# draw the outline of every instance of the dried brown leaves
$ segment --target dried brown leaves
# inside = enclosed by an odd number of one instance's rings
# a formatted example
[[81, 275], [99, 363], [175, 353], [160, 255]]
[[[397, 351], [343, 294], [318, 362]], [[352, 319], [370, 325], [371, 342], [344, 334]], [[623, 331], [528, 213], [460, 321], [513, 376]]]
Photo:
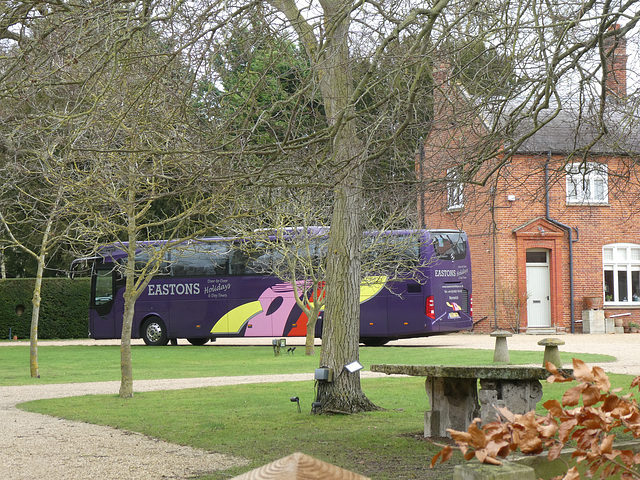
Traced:
[[[630, 450], [619, 450], [612, 447], [615, 436], [612, 429], [623, 426], [623, 432], [631, 432], [635, 438], [640, 437], [640, 411], [633, 395], [618, 396], [619, 390], [612, 391], [609, 379], [601, 367], [590, 367], [580, 360], [573, 359], [573, 377], [565, 377], [553, 364], [547, 363], [546, 368], [551, 374], [547, 382], [571, 382], [575, 380], [580, 383], [564, 392], [561, 403], [556, 400], [549, 400], [542, 405], [547, 409], [547, 415], [541, 416], [532, 411], [523, 415], [515, 414], [504, 408], [497, 409], [505, 421], [493, 422], [480, 427], [480, 419], [475, 419], [466, 432], [448, 430], [466, 460], [477, 458], [480, 462], [497, 465], [502, 463], [498, 458], [505, 458], [512, 452], [518, 450], [525, 454], [537, 454], [547, 450], [549, 461], [557, 459], [567, 442], [574, 441], [576, 448], [571, 458], [577, 463], [584, 463], [587, 467], [587, 475], [592, 476], [600, 469], [599, 477], [604, 478], [620, 473], [622, 480], [640, 478], [640, 474], [632, 468], [640, 463], [640, 454], [635, 454]], [[453, 447], [446, 446], [431, 459], [432, 468], [439, 460], [446, 461], [453, 455]], [[581, 478], [574, 465], [561, 479], [570, 480]], [[631, 388], [640, 387], [640, 375], [631, 382]]]

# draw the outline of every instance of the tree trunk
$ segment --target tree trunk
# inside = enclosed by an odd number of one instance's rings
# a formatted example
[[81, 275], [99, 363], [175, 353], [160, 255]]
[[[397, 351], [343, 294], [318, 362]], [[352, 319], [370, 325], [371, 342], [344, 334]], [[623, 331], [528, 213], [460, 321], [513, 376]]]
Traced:
[[[361, 193], [358, 178], [361, 174], [361, 170], [357, 165], [336, 189], [330, 236], [330, 253], [327, 265], [327, 300], [323, 330], [321, 365], [333, 369], [334, 378], [332, 383], [319, 382], [317, 401], [321, 404], [320, 411], [325, 412], [353, 413], [378, 409], [375, 405], [367, 399], [361, 389], [359, 372], [351, 373], [345, 370], [344, 366], [359, 359], [360, 304], [361, 250], [362, 234], [360, 224]], [[353, 147], [343, 145], [340, 147], [352, 151]]]
[[[136, 228], [136, 219], [135, 212], [128, 211], [127, 214], [127, 235], [128, 239], [127, 254], [127, 262], [125, 268], [125, 280], [124, 305], [120, 352], [121, 358], [121, 382], [119, 392], [119, 396], [123, 398], [130, 398], [134, 396], [133, 387], [132, 359], [131, 354], [131, 337], [133, 320], [135, 309], [135, 303], [138, 295], [136, 291], [135, 276]], [[133, 199], [135, 195], [135, 190], [130, 187], [129, 196], [129, 200]], [[134, 205], [133, 200], [129, 204]]]
[[336, 181], [327, 266], [327, 294], [323, 332], [321, 365], [334, 369], [334, 379], [332, 383], [323, 382], [319, 385], [318, 398], [322, 405], [320, 411], [356, 412], [376, 409], [361, 390], [359, 373], [348, 373], [343, 370], [344, 365], [359, 359], [359, 308], [361, 261], [361, 221], [363, 160], [365, 156], [363, 141], [358, 138], [354, 118], [354, 107], [350, 104], [354, 83], [349, 48], [350, 13], [353, 7], [351, 0], [320, 0], [323, 11], [323, 32], [327, 35], [320, 43], [315, 36], [314, 28], [306, 21], [293, 0], [268, 0], [271, 4], [285, 14], [304, 47], [318, 79], [323, 103], [328, 120], [334, 131], [332, 149], [333, 171], [339, 172], [340, 178]]
[[38, 334], [39, 316], [41, 301], [41, 293], [45, 263], [45, 255], [41, 254], [37, 259], [37, 269], [33, 294], [32, 299], [32, 315], [30, 327], [30, 374], [32, 378], [40, 378], [38, 363]]
[[133, 397], [133, 377], [132, 368], [131, 345], [131, 334], [134, 311], [135, 298], [131, 298], [133, 294], [128, 292], [134, 292], [133, 277], [131, 282], [127, 276], [126, 281], [126, 290], [124, 296], [124, 303], [123, 323], [122, 327], [120, 352], [121, 358], [121, 382], [119, 392], [119, 396], [123, 398], [129, 398]]
[[37, 262], [37, 269], [33, 295], [32, 300], [32, 315], [30, 329], [30, 373], [32, 378], [39, 378], [38, 355], [38, 334], [39, 316], [41, 301], [41, 291], [42, 287], [44, 270], [46, 262], [46, 257], [49, 246], [49, 240], [62, 196], [64, 190], [61, 186], [58, 191], [56, 199], [50, 215], [46, 223], [41, 242], [40, 251], [38, 255], [26, 248], [26, 251], [36, 258]]
[[321, 404], [320, 411], [350, 413], [378, 409], [375, 405], [367, 399], [361, 389], [359, 372], [350, 373], [343, 368], [346, 364], [359, 360], [360, 299], [362, 233], [361, 229], [362, 185], [364, 147], [357, 135], [355, 121], [346, 119], [353, 113], [353, 106], [349, 104], [353, 83], [348, 46], [349, 16], [343, 13], [349, 10], [343, 1], [323, 1], [327, 30], [334, 33], [327, 39], [326, 49], [318, 69], [322, 94], [329, 120], [336, 128], [332, 151], [335, 169], [342, 172], [335, 187], [327, 267], [327, 296], [323, 332], [321, 364], [334, 370], [333, 382], [319, 382], [317, 401]]
[[[128, 398], [133, 397], [133, 379], [131, 349], [131, 337], [135, 300], [135, 279], [134, 260], [130, 255], [125, 270], [125, 283], [124, 304], [123, 321], [121, 335], [121, 344], [120, 348], [121, 360], [121, 381], [119, 393], [119, 397]], [[135, 241], [132, 254], [135, 255]]]
[[311, 336], [307, 334], [305, 342], [305, 355], [308, 356], [315, 356], [315, 336], [313, 333]]
[[305, 355], [310, 356], [315, 356], [315, 329], [317, 321], [318, 316], [321, 308], [321, 303], [317, 296], [321, 294], [317, 289], [314, 298], [314, 303], [312, 308], [307, 312], [305, 312], [307, 316], [307, 330], [305, 342]]

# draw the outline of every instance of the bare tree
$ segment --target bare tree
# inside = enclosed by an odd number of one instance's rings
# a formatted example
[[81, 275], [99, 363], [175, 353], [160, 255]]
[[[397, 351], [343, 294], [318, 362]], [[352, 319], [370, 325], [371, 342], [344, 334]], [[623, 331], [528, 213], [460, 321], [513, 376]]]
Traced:
[[[607, 95], [606, 41], [633, 31], [640, 17], [633, 4], [488, 1], [465, 3], [442, 0], [432, 2], [324, 0], [299, 3], [289, 0], [262, 2], [204, 0], [190, 3], [158, 2], [124, 2], [114, 11], [126, 18], [125, 29], [101, 28], [105, 34], [87, 50], [68, 48], [70, 62], [81, 58], [74, 53], [100, 50], [99, 61], [81, 83], [84, 92], [92, 92], [96, 108], [89, 109], [87, 128], [70, 142], [76, 152], [90, 153], [110, 167], [132, 161], [139, 178], [167, 179], [167, 174], [136, 169], [143, 165], [160, 165], [158, 159], [193, 154], [194, 165], [211, 164], [216, 187], [232, 176], [244, 180], [234, 193], [260, 192], [254, 203], [285, 186], [312, 188], [325, 193], [332, 210], [326, 276], [326, 306], [321, 363], [341, 373], [344, 366], [358, 359], [359, 294], [362, 275], [364, 213], [384, 185], [399, 193], [417, 196], [421, 184], [446, 183], [446, 161], [415, 177], [397, 174], [416, 153], [420, 137], [429, 137], [429, 147], [459, 159], [460, 178], [469, 184], [485, 185], [507, 164], [515, 149], [561, 112], [567, 96], [604, 100]], [[176, 89], [175, 70], [155, 68], [150, 76], [144, 59], [182, 56], [206, 93], [198, 97], [194, 88], [180, 88], [183, 111], [197, 98], [199, 121], [187, 123], [196, 136], [178, 135], [177, 123], [151, 108], [148, 115], [139, 107], [152, 105], [160, 90], [145, 89], [169, 79], [165, 92]], [[269, 76], [253, 68], [259, 58], [275, 66], [277, 55], [265, 55], [264, 44], [281, 46], [281, 42], [271, 42], [277, 33], [304, 49], [294, 88], [286, 95], [263, 97]], [[320, 386], [320, 400], [324, 411], [354, 412], [376, 408], [362, 392], [359, 373], [338, 375], [336, 381]], [[20, 42], [28, 30], [17, 28], [40, 14], [35, 2], [10, 2], [0, 21], [0, 37]], [[219, 53], [240, 44], [229, 40], [237, 33], [246, 31], [234, 73], [243, 81], [225, 82], [218, 73], [233, 58]], [[114, 80], [141, 78], [143, 73], [150, 81], [137, 83], [138, 95], [115, 95]], [[135, 42], [161, 31], [165, 51], [158, 49], [151, 56]], [[604, 132], [608, 127], [605, 102], [582, 102], [593, 109], [594, 124]], [[78, 6], [60, 2], [36, 4], [44, 12], [56, 11], [66, 23], [73, 17], [65, 12]], [[120, 197], [120, 205], [139, 200], [142, 196]], [[292, 72], [286, 69], [274, 78], [280, 83]], [[29, 72], [39, 83], [43, 78], [36, 67]], [[447, 95], [452, 84], [462, 101]], [[396, 175], [378, 175], [388, 165]], [[110, 119], [108, 129], [96, 112]], [[5, 68], [1, 82], [13, 71]], [[446, 122], [435, 124], [436, 113]], [[167, 142], [176, 135], [182, 142]], [[113, 87], [104, 95], [104, 84]], [[185, 149], [188, 137], [194, 144]], [[159, 223], [144, 227], [152, 231]], [[113, 211], [113, 219], [124, 213]]]
[[[333, 188], [333, 208], [327, 270], [327, 298], [321, 362], [340, 373], [344, 365], [358, 358], [358, 294], [362, 270], [362, 240], [365, 173], [375, 161], [415, 153], [420, 135], [441, 140], [433, 145], [453, 157], [465, 159], [459, 164], [464, 181], [485, 184], [508, 162], [514, 150], [564, 107], [565, 94], [586, 93], [606, 92], [605, 81], [608, 74], [603, 58], [605, 39], [631, 31], [637, 25], [638, 15], [631, 5], [550, 3], [478, 2], [463, 4], [446, 0], [417, 4], [390, 1], [382, 3], [329, 0], [300, 4], [290, 0], [272, 0], [268, 3], [277, 11], [261, 10], [270, 22], [292, 30], [308, 56], [310, 85], [323, 105], [328, 127], [313, 138], [325, 142], [323, 165], [326, 183]], [[320, 398], [325, 410], [350, 412], [374, 408], [362, 393], [357, 375], [340, 375], [336, 382], [321, 385]], [[421, 182], [444, 182], [447, 176], [442, 163], [437, 171], [422, 172]], [[448, 121], [434, 129], [434, 112], [444, 113]], [[460, 100], [444, 95], [458, 81]], [[609, 29], [618, 22], [623, 24], [616, 34]], [[281, 145], [293, 151], [293, 141]], [[596, 103], [595, 112], [604, 110]]]
[[[216, 222], [236, 213], [233, 190], [229, 184], [228, 159], [223, 156], [205, 158], [198, 114], [192, 103], [194, 73], [182, 48], [152, 27], [173, 17], [171, 4], [159, 5], [156, 18], [150, 4], [145, 7], [125, 2], [93, 4], [34, 4], [19, 4], [2, 19], [20, 30], [16, 33], [5, 30], [6, 38], [16, 42], [2, 65], [2, 95], [20, 109], [21, 116], [8, 110], [4, 112], [17, 132], [27, 132], [29, 138], [37, 138], [29, 146], [36, 156], [47, 157], [48, 165], [25, 164], [23, 157], [15, 159], [17, 167], [32, 168], [41, 179], [52, 172], [59, 174], [56, 181], [49, 180], [48, 195], [56, 200], [44, 205], [41, 197], [36, 199], [47, 215], [39, 257], [39, 274], [53, 237], [51, 227], [59, 219], [59, 204], [80, 223], [75, 232], [75, 246], [93, 249], [101, 242], [120, 242], [127, 247], [128, 259], [121, 267], [126, 286], [121, 352], [121, 397], [133, 396], [133, 377], [131, 359], [131, 328], [136, 299], [161, 266], [165, 251], [174, 243], [215, 228]], [[149, 250], [147, 262], [136, 265], [141, 240], [157, 240], [163, 238], [176, 239]], [[37, 341], [37, 322], [32, 329], [32, 343]], [[14, 244], [24, 245], [7, 229]], [[5, 217], [7, 228], [14, 219]], [[17, 128], [21, 121], [30, 127]]]
[[[84, 121], [75, 140], [73, 156], [80, 167], [77, 173], [82, 179], [83, 190], [78, 190], [73, 203], [85, 220], [88, 230], [84, 232], [94, 245], [100, 238], [122, 244], [127, 250], [127, 262], [122, 266], [125, 283], [123, 325], [121, 335], [121, 378], [120, 397], [133, 396], [133, 378], [130, 341], [136, 300], [162, 266], [168, 250], [178, 243], [202, 234], [222, 220], [235, 213], [235, 202], [224, 157], [213, 159], [197, 152], [203, 145], [190, 124], [193, 113], [185, 102], [189, 97], [184, 93], [177, 95], [187, 82], [191, 82], [190, 72], [180, 60], [180, 55], [160, 40], [144, 35], [133, 37], [127, 46], [113, 53], [115, 61], [109, 72], [115, 79], [104, 78], [107, 86], [98, 92], [93, 110]], [[148, 256], [145, 262], [137, 262], [140, 249]], [[162, 238], [170, 239], [166, 243], [152, 243]], [[151, 246], [145, 245], [144, 241], [152, 241]]]
[[[306, 334], [305, 351], [307, 355], [315, 355], [314, 343], [316, 322], [326, 303], [326, 269], [330, 236], [329, 217], [330, 209], [328, 205], [322, 207], [314, 193], [307, 190], [295, 193], [291, 189], [278, 195], [279, 202], [271, 205], [259, 219], [251, 218], [240, 235], [250, 240], [239, 244], [264, 272], [275, 276], [291, 286], [295, 300], [306, 318]], [[429, 280], [418, 273], [421, 267], [428, 267], [429, 259], [420, 264], [419, 255], [422, 230], [391, 231], [407, 221], [406, 205], [394, 211], [387, 201], [384, 210], [386, 217], [383, 222], [378, 216], [381, 206], [377, 205], [370, 208], [368, 223], [375, 225], [380, 229], [363, 232], [362, 276], [360, 288], [374, 287], [379, 288], [386, 287], [393, 294], [401, 296], [394, 288], [394, 282], [411, 280], [421, 284]], [[358, 338], [366, 344], [385, 343], [386, 339]]]
[[[36, 265], [34, 289], [32, 299], [33, 305], [30, 332], [30, 373], [32, 377], [39, 377], [38, 356], [38, 331], [42, 282], [51, 257], [70, 244], [75, 224], [69, 210], [68, 194], [74, 187], [73, 167], [67, 162], [64, 143], [69, 130], [57, 120], [71, 103], [61, 100], [60, 94], [69, 94], [72, 90], [68, 85], [62, 86], [59, 69], [52, 67], [56, 59], [46, 55], [33, 57], [33, 46], [28, 42], [24, 48], [18, 45], [8, 46], [0, 63], [0, 74], [4, 79], [1, 85], [0, 167], [4, 181], [0, 189], [0, 230], [6, 240], [5, 244], [21, 251], [34, 260]], [[47, 72], [48, 78], [45, 86], [29, 74], [34, 63]], [[12, 39], [18, 39], [18, 35], [8, 35]], [[38, 36], [37, 29], [33, 29], [33, 36]], [[44, 51], [47, 43], [41, 43]]]
[[[37, 266], [32, 301], [33, 306], [30, 327], [30, 375], [34, 378], [40, 378], [38, 363], [38, 331], [42, 283], [48, 259], [64, 242], [68, 241], [70, 225], [66, 216], [66, 182], [50, 184], [51, 178], [47, 178], [44, 186], [28, 179], [28, 175], [18, 174], [8, 175], [9, 168], [4, 168], [5, 184], [3, 185], [4, 197], [11, 194], [11, 202], [0, 205], [0, 226], [6, 235], [11, 246], [17, 247], [35, 259]], [[59, 179], [55, 174], [55, 180]]]

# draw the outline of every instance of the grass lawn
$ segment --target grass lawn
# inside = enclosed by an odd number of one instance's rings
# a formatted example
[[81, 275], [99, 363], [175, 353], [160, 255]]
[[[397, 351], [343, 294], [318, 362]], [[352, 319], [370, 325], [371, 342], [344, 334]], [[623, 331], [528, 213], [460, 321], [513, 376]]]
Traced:
[[[316, 416], [308, 414], [314, 394], [312, 382], [295, 382], [138, 393], [131, 399], [122, 399], [114, 395], [76, 397], [29, 402], [20, 406], [27, 410], [135, 431], [176, 443], [244, 457], [251, 461], [250, 466], [214, 473], [204, 479], [226, 479], [298, 451], [377, 480], [413, 478], [430, 479], [452, 479], [452, 466], [463, 461], [458, 454], [454, 460], [432, 470], [428, 468], [429, 460], [440, 448], [422, 437], [423, 413], [429, 406], [424, 390], [424, 380], [418, 377], [363, 379], [363, 390], [372, 401], [386, 410], [347, 416], [328, 415]], [[542, 403], [550, 398], [560, 398], [569, 384], [545, 384]], [[628, 389], [632, 376], [611, 375], [613, 385]], [[300, 398], [302, 413], [298, 413], [296, 405], [289, 400], [293, 395]]]
[[[319, 361], [319, 347], [315, 357], [304, 356], [304, 347], [298, 347], [294, 353], [275, 356], [270, 346], [217, 346], [213, 344], [205, 346], [170, 346], [160, 347], [132, 346], [134, 379], [150, 379], [296, 373], [313, 372]], [[39, 379], [32, 379], [29, 375], [29, 345], [0, 347], [0, 386], [9, 385], [106, 381], [120, 380], [120, 351], [118, 346], [42, 346], [38, 348]], [[361, 347], [360, 352], [360, 361], [367, 370], [370, 364], [384, 363], [397, 364], [446, 364], [450, 365], [479, 364], [493, 364], [493, 350], [479, 350], [420, 347]], [[509, 351], [512, 364], [542, 364], [543, 350], [537, 351]], [[587, 362], [603, 364], [615, 358], [608, 355], [560, 353], [564, 363], [569, 366], [574, 356]]]
[[[139, 432], [172, 442], [240, 456], [251, 461], [249, 466], [213, 474], [206, 479], [226, 479], [294, 452], [299, 451], [377, 480], [412, 478], [435, 479], [452, 478], [452, 465], [461, 462], [461, 458], [432, 470], [428, 468], [429, 460], [440, 448], [422, 438], [424, 412], [428, 407], [423, 378], [417, 377], [362, 379], [364, 393], [385, 411], [347, 416], [310, 416], [310, 405], [315, 395], [313, 382], [296, 382], [137, 393], [134, 398], [125, 400], [113, 395], [76, 397], [29, 402], [20, 406], [24, 409]], [[310, 358], [300, 354], [274, 356], [271, 347], [134, 347], [134, 377], [138, 379], [311, 372], [318, 364], [318, 357]], [[64, 347], [41, 347], [39, 356], [42, 379], [23, 379], [28, 375], [28, 347], [1, 347], [0, 354], [4, 367], [0, 373], [0, 384], [11, 384], [119, 380], [119, 348], [99, 346], [68, 346]], [[360, 360], [366, 368], [373, 363], [492, 364], [493, 351], [484, 350], [397, 347], [389, 348], [362, 347]], [[510, 351], [512, 363], [541, 363], [542, 352], [522, 352]], [[604, 364], [611, 356], [574, 354], [563, 352], [563, 360], [569, 366], [573, 355], [586, 361]], [[545, 398], [560, 398], [567, 385], [550, 384], [544, 386]], [[628, 388], [631, 376], [611, 375], [614, 384]], [[302, 414], [289, 398], [299, 396]]]

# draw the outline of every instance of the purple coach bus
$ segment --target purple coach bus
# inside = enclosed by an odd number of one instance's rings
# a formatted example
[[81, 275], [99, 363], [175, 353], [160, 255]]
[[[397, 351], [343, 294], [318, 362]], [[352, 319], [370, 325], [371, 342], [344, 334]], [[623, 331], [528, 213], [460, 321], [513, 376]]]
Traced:
[[[212, 238], [179, 244], [165, 254], [162, 266], [136, 302], [132, 338], [142, 338], [147, 345], [166, 345], [171, 339], [186, 338], [191, 344], [202, 345], [219, 337], [305, 337], [307, 318], [297, 305], [292, 286], [281, 281], [264, 267], [270, 253], [264, 249], [251, 252], [238, 239]], [[366, 277], [361, 286], [360, 341], [366, 345], [382, 345], [393, 339], [427, 336], [469, 329], [472, 325], [471, 261], [466, 233], [457, 230], [385, 231], [384, 238], [401, 241], [403, 266], [410, 257], [416, 269], [401, 280], [389, 280], [385, 274]], [[120, 244], [102, 247], [98, 256], [75, 261], [91, 261], [91, 296], [89, 318], [89, 337], [97, 339], [118, 339], [121, 334], [124, 305], [124, 280], [121, 267], [128, 256]], [[149, 260], [143, 243], [135, 263]], [[315, 336], [320, 336], [322, 325], [322, 311], [316, 326]]]

